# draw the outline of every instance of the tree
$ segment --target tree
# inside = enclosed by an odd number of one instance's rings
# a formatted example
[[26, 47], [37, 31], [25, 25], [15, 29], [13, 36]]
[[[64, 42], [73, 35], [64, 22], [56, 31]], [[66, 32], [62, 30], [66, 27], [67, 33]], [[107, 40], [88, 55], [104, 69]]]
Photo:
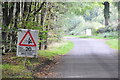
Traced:
[[6, 2], [3, 2], [2, 5], [2, 10], [3, 14], [2, 23], [3, 27], [2, 28], [2, 42], [4, 46], [5, 50], [6, 53], [9, 49], [7, 49], [8, 45], [6, 44], [10, 41], [8, 39], [10, 38], [7, 37], [8, 33], [7, 32], [9, 24], [11, 23], [13, 17], [14, 3], [15, 2], [8, 2], [10, 3]]
[[53, 32], [57, 34], [54, 35], [58, 35], [60, 32], [56, 33], [57, 31], [60, 31], [56, 29], [56, 24], [52, 24], [55, 23], [56, 23], [59, 18], [58, 16], [61, 16], [59, 15], [61, 10], [58, 10], [61, 8], [59, 4], [60, 3], [42, 2], [2, 2], [2, 16], [3, 14], [2, 21], [3, 26], [2, 29], [2, 42], [4, 46], [4, 48], [6, 52], [10, 52], [11, 50], [11, 52], [16, 51], [17, 39], [17, 35], [18, 29], [24, 28], [25, 29], [35, 29], [39, 30], [39, 49], [44, 48], [42, 49], [47, 49], [48, 43], [49, 43], [49, 39], [47, 38], [51, 37], [49, 35], [51, 30]]
[[110, 12], [109, 9], [109, 1], [108, 3], [107, 1], [103, 3], [104, 7], [104, 14], [105, 22], [105, 26], [108, 27], [109, 25]]

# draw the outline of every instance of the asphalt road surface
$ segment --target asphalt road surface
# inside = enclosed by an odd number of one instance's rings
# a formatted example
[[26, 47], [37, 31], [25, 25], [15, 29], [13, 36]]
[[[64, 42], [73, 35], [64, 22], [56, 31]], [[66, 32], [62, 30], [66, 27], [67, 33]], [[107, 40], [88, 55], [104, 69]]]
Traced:
[[117, 51], [114, 50], [108, 47], [110, 46], [106, 45], [104, 40], [96, 39], [90, 39], [74, 38], [67, 38], [70, 40], [74, 43], [74, 48], [69, 52], [68, 53], [68, 54], [62, 56], [62, 58], [59, 64], [55, 67], [54, 72], [58, 74], [56, 77], [57, 78], [118, 78], [118, 55]]

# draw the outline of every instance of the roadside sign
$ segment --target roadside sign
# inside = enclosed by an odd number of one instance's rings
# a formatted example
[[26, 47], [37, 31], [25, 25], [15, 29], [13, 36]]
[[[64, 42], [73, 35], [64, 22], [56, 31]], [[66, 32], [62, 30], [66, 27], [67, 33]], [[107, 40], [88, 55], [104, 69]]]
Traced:
[[92, 30], [90, 29], [86, 29], [86, 35], [88, 36], [92, 36]]
[[38, 30], [31, 30], [25, 29], [21, 29], [18, 33], [18, 37], [17, 50], [17, 56], [24, 57], [36, 57], [37, 56], [38, 42]]

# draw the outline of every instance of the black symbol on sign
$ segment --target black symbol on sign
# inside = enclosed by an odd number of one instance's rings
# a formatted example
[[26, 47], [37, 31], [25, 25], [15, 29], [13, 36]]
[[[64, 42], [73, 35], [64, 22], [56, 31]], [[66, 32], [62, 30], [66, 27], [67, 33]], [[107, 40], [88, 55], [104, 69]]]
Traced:
[[32, 41], [29, 36], [28, 43], [29, 44], [33, 43], [32, 42]]
[[26, 51], [32, 51], [32, 48], [30, 47], [26, 47]]

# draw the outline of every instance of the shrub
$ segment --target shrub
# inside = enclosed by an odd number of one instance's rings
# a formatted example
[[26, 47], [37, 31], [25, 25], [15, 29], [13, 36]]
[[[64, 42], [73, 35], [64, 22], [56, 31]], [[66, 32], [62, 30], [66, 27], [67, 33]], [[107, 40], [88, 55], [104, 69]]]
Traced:
[[105, 32], [107, 33], [98, 34], [98, 36], [105, 37], [114, 38], [118, 38], [118, 32]]

